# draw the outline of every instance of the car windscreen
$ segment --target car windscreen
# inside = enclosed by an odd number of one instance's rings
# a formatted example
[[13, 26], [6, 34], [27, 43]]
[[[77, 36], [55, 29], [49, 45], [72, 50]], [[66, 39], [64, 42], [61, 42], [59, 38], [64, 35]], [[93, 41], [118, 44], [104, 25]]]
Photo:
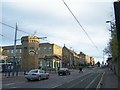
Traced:
[[41, 70], [40, 69], [39, 73], [45, 73], [45, 71]]
[[60, 70], [69, 70], [66, 68], [60, 68]]
[[32, 70], [28, 73], [38, 73], [38, 70]]

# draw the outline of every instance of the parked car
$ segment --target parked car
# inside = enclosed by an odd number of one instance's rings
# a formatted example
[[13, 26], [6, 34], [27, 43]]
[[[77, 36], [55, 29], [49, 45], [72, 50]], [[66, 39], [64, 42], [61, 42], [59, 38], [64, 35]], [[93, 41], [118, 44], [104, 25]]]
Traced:
[[67, 68], [60, 68], [58, 71], [58, 75], [70, 75], [70, 70]]
[[46, 72], [46, 71], [39, 69], [35, 69], [31, 70], [27, 73], [25, 73], [25, 77], [28, 81], [33, 80], [38, 80], [45, 79], [49, 79], [49, 75], [50, 77], [49, 73]]

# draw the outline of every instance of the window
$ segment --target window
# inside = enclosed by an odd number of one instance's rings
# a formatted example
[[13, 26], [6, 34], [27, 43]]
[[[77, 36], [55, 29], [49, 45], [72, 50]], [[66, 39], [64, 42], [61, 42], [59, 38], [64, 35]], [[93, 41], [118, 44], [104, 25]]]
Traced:
[[49, 47], [49, 52], [51, 56], [52, 54], [52, 47]]
[[38, 73], [38, 70], [31, 70], [30, 73]]
[[30, 47], [30, 49], [34, 49], [34, 47]]
[[27, 49], [27, 47], [24, 47], [24, 49]]
[[9, 53], [9, 50], [7, 50], [7, 53]]
[[13, 53], [13, 50], [11, 50], [11, 53]]
[[40, 51], [40, 47], [38, 47], [38, 51]]
[[52, 47], [49, 47], [49, 52], [52, 52]]
[[40, 53], [40, 47], [37, 48], [38, 53]]
[[44, 54], [46, 54], [46, 47], [44, 47]]
[[22, 52], [21, 48], [20, 50], [19, 48], [20, 52], [21, 54]]
[[17, 52], [18, 52], [17, 48], [16, 51]]
[[44, 73], [44, 71], [42, 70], [40, 70], [39, 73]]
[[43, 54], [44, 58], [46, 55], [46, 47], [44, 47]]

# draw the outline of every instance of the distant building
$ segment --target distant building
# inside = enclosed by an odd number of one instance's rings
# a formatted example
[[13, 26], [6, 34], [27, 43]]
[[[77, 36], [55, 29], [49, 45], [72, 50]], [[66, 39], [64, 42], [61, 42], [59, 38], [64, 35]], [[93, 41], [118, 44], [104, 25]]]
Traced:
[[[21, 41], [22, 45], [16, 45], [16, 60], [19, 60], [21, 65], [21, 70], [24, 71], [28, 71], [32, 69], [38, 68], [40, 65], [43, 69], [44, 68], [50, 67], [56, 70], [59, 68], [57, 67], [62, 67], [61, 61], [62, 59], [62, 47], [59, 46], [55, 44], [45, 43], [40, 43], [40, 38], [35, 36], [31, 37], [33, 36], [23, 36], [21, 39]], [[8, 61], [13, 62], [13, 54], [14, 46], [5, 46], [1, 48], [2, 52], [2, 56], [7, 56], [7, 60], [10, 60]]]
[[95, 62], [93, 57], [90, 57], [90, 65], [95, 65]]
[[[7, 58], [3, 58], [6, 60], [8, 61], [5, 61], [5, 62], [9, 61], [7, 62], [13, 62], [13, 54], [14, 46], [3, 46], [2, 49], [2, 56], [6, 57]], [[22, 57], [21, 59], [22, 53], [22, 45], [17, 45], [16, 48], [16, 60], [21, 61]]]
[[[21, 70], [23, 71], [27, 71], [31, 69], [38, 68], [38, 57], [37, 50], [39, 46], [39, 38], [34, 36], [35, 37], [27, 36], [23, 36], [21, 39], [21, 41], [22, 45], [16, 45], [16, 57], [15, 57], [17, 62], [18, 61], [19, 61], [21, 66]], [[14, 46], [5, 46], [1, 48], [3, 49], [2, 54], [3, 55], [7, 56], [7, 61], [9, 62], [13, 62], [13, 58]]]
[[80, 64], [86, 64], [85, 58], [85, 54], [82, 52], [79, 53], [81, 54], [78, 54], [80, 58]]
[[78, 64], [79, 66], [79, 58], [78, 54], [73, 51], [69, 49], [64, 45], [63, 49], [62, 50], [63, 54], [62, 52], [62, 58], [63, 62], [61, 63], [63, 63], [63, 67], [65, 67], [72, 68], [77, 66]]
[[[87, 55], [81, 52], [78, 54], [73, 50], [68, 49], [64, 44], [64, 46], [63, 48], [58, 45], [54, 44], [46, 43], [40, 43], [40, 38], [35, 36], [23, 36], [21, 39], [21, 45], [16, 45], [16, 61], [20, 63], [21, 69], [23, 71], [28, 71], [32, 69], [39, 68], [54, 70], [58, 71], [58, 68], [62, 67], [75, 68], [79, 66], [81, 64], [94, 64], [94, 58], [90, 57]], [[4, 56], [7, 62], [13, 62], [13, 54], [14, 46], [5, 46], [0, 48], [1, 53], [2, 53], [0, 57], [3, 58], [3, 56]]]
[[38, 57], [39, 59], [40, 67], [44, 68], [48, 68], [56, 70], [58, 70], [59, 67], [62, 67], [62, 47], [59, 46], [55, 44], [45, 43], [40, 43], [39, 46], [39, 53]]
[[81, 51], [79, 55], [80, 57], [80, 64], [84, 64], [89, 65], [87, 64], [91, 65], [95, 65], [95, 63], [94, 58], [87, 55], [82, 52]]
[[85, 56], [85, 60], [86, 64], [90, 64], [91, 63], [90, 58], [90, 56], [86, 55]]

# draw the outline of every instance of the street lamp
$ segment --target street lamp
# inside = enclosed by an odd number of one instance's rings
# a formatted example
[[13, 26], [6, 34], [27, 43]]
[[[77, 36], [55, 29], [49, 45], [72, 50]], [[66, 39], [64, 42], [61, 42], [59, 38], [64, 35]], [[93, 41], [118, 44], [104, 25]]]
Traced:
[[111, 35], [112, 37], [112, 33], [113, 31], [112, 30], [113, 26], [112, 25], [112, 21], [108, 21], [110, 20], [106, 21], [106, 23], [110, 23], [110, 27]]
[[106, 23], [111, 23], [111, 21], [106, 21]]
[[112, 21], [106, 21], [106, 23], [110, 23], [111, 31], [112, 29]]

